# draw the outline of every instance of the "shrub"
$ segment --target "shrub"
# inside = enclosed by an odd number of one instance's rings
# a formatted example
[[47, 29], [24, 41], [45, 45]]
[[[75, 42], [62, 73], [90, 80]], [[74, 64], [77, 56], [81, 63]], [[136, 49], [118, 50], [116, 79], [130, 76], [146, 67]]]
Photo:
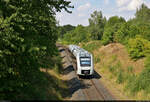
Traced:
[[92, 41], [92, 42], [87, 44], [83, 44], [83, 46], [82, 47], [88, 51], [91, 52], [94, 50], [96, 50], [96, 49], [101, 47], [102, 45], [100, 41]]
[[134, 39], [129, 39], [128, 44], [128, 48], [129, 56], [130, 54], [131, 58], [136, 59], [143, 57], [149, 54], [150, 54], [150, 41], [147, 40], [142, 38], [141, 36], [138, 36]]
[[89, 35], [87, 31], [84, 26], [80, 25], [78, 25], [74, 30], [67, 32], [64, 36], [63, 40], [67, 41], [67, 42], [75, 44], [79, 44], [81, 42], [87, 42], [89, 39], [88, 40], [89, 36]]
[[139, 30], [137, 26], [133, 25], [130, 25], [130, 23], [125, 23], [123, 24], [122, 24], [120, 29], [116, 32], [115, 36], [114, 40], [115, 38], [115, 41], [123, 44], [127, 44], [127, 43], [129, 39], [130, 38], [134, 38], [138, 33], [139, 35]]

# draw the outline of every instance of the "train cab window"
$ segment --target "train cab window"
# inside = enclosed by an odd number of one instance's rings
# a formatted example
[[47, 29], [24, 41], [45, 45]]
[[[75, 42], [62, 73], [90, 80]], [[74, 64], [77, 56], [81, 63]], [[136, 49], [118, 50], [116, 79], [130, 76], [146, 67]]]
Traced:
[[90, 57], [86, 58], [88, 57], [80, 57], [80, 65], [83, 66], [91, 66], [91, 58]]

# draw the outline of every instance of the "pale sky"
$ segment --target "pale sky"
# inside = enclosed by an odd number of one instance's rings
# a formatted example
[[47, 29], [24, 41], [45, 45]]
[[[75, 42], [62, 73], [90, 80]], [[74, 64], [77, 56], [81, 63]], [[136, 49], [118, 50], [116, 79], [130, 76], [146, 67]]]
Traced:
[[65, 11], [64, 10], [56, 14], [56, 18], [59, 22], [60, 25], [64, 25], [69, 24], [76, 26], [79, 24], [86, 26], [90, 23], [88, 23], [88, 18], [90, 18], [90, 14], [94, 12], [95, 10], [100, 11], [102, 11], [103, 15], [104, 16], [108, 19], [109, 17], [117, 15], [117, 16], [121, 16], [128, 20], [131, 18], [133, 18], [136, 11], [136, 8], [139, 8], [142, 3], [145, 3], [150, 9], [150, 0], [65, 0], [67, 1], [71, 1], [71, 5], [75, 6], [74, 7], [73, 9], [68, 9], [72, 11], [72, 13], [70, 14]]

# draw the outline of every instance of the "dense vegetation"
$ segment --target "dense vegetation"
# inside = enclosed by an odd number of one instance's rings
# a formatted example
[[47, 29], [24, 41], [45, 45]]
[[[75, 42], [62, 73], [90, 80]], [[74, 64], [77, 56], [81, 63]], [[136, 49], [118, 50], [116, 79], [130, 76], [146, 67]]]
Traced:
[[68, 42], [78, 44], [82, 42], [87, 42], [93, 40], [100, 40], [103, 45], [106, 45], [110, 43], [117, 43], [115, 42], [121, 43], [127, 47], [131, 58], [136, 59], [146, 56], [150, 52], [149, 48], [150, 34], [150, 9], [144, 4], [142, 4], [139, 10], [138, 8], [135, 15], [135, 18], [131, 19], [128, 21], [127, 21], [122, 17], [114, 16], [109, 18], [108, 20], [104, 17], [103, 16], [101, 11], [94, 11], [92, 15], [91, 13], [91, 18], [89, 18], [89, 25], [86, 27], [79, 25], [73, 30], [69, 31], [63, 36], [63, 40]]
[[[146, 57], [145, 66], [144, 70], [138, 75], [135, 75], [132, 70], [132, 66], [130, 66], [126, 69], [129, 71], [125, 72], [123, 71], [119, 62], [116, 65], [112, 66], [112, 65], [108, 67], [109, 71], [116, 76], [117, 74], [117, 83], [119, 84], [123, 83], [127, 81], [126, 89], [127, 89], [134, 94], [143, 90], [147, 93], [150, 93], [149, 83], [150, 75], [150, 62], [149, 64], [150, 59], [149, 54], [150, 56], [150, 8], [149, 8], [144, 4], [142, 4], [140, 8], [136, 10], [135, 17], [127, 21], [122, 17], [114, 16], [109, 18], [108, 20], [104, 17], [103, 16], [101, 11], [94, 11], [92, 15], [91, 13], [91, 18], [89, 18], [89, 25], [85, 27], [81, 25], [78, 25], [74, 30], [67, 32], [64, 36], [62, 40], [68, 43], [81, 44], [83, 48], [84, 48], [91, 52], [99, 46], [99, 47], [102, 45], [106, 45], [110, 43], [119, 43], [123, 44], [127, 48], [130, 58], [134, 60], [137, 60], [141, 58]], [[100, 60], [97, 55], [95, 59], [96, 63], [95, 61], [96, 64], [98, 60], [99, 62]], [[97, 40], [97, 42], [94, 41]]]
[[[86, 26], [78, 25], [77, 27], [70, 25], [61, 26], [57, 26], [57, 22], [55, 18], [55, 13], [60, 11], [64, 8], [67, 12], [71, 12], [67, 9], [72, 7], [69, 2], [64, 0], [1, 0], [0, 3], [0, 84], [0, 100], [11, 99], [11, 100], [22, 99], [61, 99], [52, 93], [45, 93], [41, 92], [41, 90], [45, 91], [48, 90], [48, 86], [51, 85], [49, 90], [55, 90], [59, 91], [60, 86], [54, 80], [58, 79], [56, 78], [48, 77], [44, 77], [45, 73], [41, 72], [39, 68], [55, 68], [57, 71], [61, 67], [60, 63], [61, 59], [59, 58], [57, 50], [55, 44], [58, 38], [65, 42], [70, 43], [79, 44], [83, 43], [83, 48], [88, 49], [90, 52], [94, 49], [99, 48], [96, 46], [106, 45], [110, 43], [120, 43], [126, 46], [128, 50], [130, 57], [135, 60], [138, 60], [139, 58], [146, 57], [145, 68], [137, 77], [133, 72], [129, 78], [127, 88], [130, 86], [130, 91], [134, 93], [145, 89], [147, 93], [150, 93], [149, 83], [150, 75], [150, 62], [149, 64], [150, 56], [150, 9], [146, 5], [142, 4], [140, 8], [136, 10], [135, 18], [131, 19], [127, 21], [122, 17], [115, 16], [111, 17], [107, 20], [103, 15], [101, 11], [94, 11], [89, 19], [89, 25], [85, 27]], [[118, 84], [122, 83], [127, 79], [123, 77], [124, 73], [121, 69], [119, 63], [114, 66], [110, 66], [109, 70], [118, 76]], [[132, 70], [132, 67], [129, 67], [129, 74]], [[96, 62], [101, 60], [95, 57]], [[88, 42], [95, 40], [94, 42], [86, 44]], [[63, 94], [62, 91], [58, 93]], [[118, 68], [118, 70], [114, 69]]]
[[[40, 67], [48, 68], [47, 63], [51, 62], [54, 55], [57, 56], [58, 54], [55, 44], [57, 39], [57, 28], [56, 24], [55, 13], [64, 9], [68, 12], [71, 12], [67, 9], [71, 7], [69, 2], [62, 0], [1, 0], [0, 3], [0, 84], [0, 100], [7, 99], [42, 99], [44, 95], [40, 95], [38, 91], [41, 88], [37, 88], [36, 85], [37, 83], [44, 84], [46, 79], [40, 75], [43, 75], [39, 72]], [[51, 63], [51, 67], [55, 66], [55, 62]]]

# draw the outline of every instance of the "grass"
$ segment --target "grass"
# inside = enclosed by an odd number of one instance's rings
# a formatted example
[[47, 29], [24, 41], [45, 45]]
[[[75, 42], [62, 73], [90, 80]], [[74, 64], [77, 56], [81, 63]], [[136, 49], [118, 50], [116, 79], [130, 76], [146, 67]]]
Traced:
[[[150, 59], [150, 58], [147, 58], [147, 64], [145, 64], [145, 68], [140, 74], [136, 75], [135, 75], [133, 71], [133, 67], [131, 66], [129, 66], [125, 69], [127, 69], [127, 71], [123, 71], [123, 69], [121, 67], [121, 63], [119, 62], [116, 64], [112, 66], [112, 65], [110, 62], [109, 65], [110, 63], [109, 67], [107, 67], [110, 72], [112, 73], [113, 77], [117, 78], [116, 79], [116, 82], [119, 84], [126, 83], [125, 87], [124, 88], [125, 91], [128, 91], [130, 96], [136, 98], [140, 99], [144, 98], [146, 99], [150, 99], [150, 97], [148, 96], [150, 93], [150, 86], [149, 88], [150, 80], [150, 63], [148, 62]], [[139, 95], [140, 95], [140, 98], [136, 96]], [[113, 62], [115, 60], [111, 61]], [[115, 58], [111, 58], [113, 59]]]
[[[112, 80], [112, 82], [115, 82], [116, 86], [117, 87], [122, 89], [119, 89], [121, 92], [128, 96], [128, 98], [133, 99], [137, 99], [141, 100], [146, 99], [150, 99], [150, 86], [149, 88], [150, 82], [150, 57], [147, 57], [146, 62], [145, 60], [141, 60], [136, 62], [129, 59], [128, 55], [125, 55], [126, 54], [124, 50], [120, 50], [119, 51], [112, 54], [110, 54], [106, 51], [100, 50], [97, 48], [92, 50], [92, 47], [90, 47], [90, 51], [92, 51], [95, 56], [95, 63], [96, 68], [99, 68], [100, 73], [104, 74], [104, 76], [107, 76], [108, 80]], [[145, 66], [140, 65], [145, 61]], [[120, 54], [124, 51], [124, 55], [122, 55]], [[102, 55], [101, 55], [104, 51], [106, 53]], [[142, 71], [136, 71], [140, 69]], [[109, 51], [109, 46], [108, 49]], [[120, 55], [118, 55], [119, 53]], [[134, 65], [135, 64], [137, 65]]]
[[127, 69], [128, 74], [129, 73], [133, 73], [133, 67], [132, 66], [128, 66]]
[[149, 97], [150, 100], [150, 97], [148, 95], [150, 94], [150, 86], [149, 88], [150, 80], [150, 61], [149, 63], [150, 57], [147, 57], [146, 61], [145, 62], [145, 67], [143, 71], [139, 74], [137, 75], [133, 74], [133, 71], [131, 75], [130, 73], [130, 77], [128, 77], [128, 81], [126, 87], [127, 90], [130, 91], [131, 95], [133, 96], [137, 96], [139, 94], [142, 96], [140, 97], [144, 96], [148, 96], [146, 97], [143, 98], [147, 98]]
[[94, 62], [95, 64], [100, 62], [100, 56], [102, 55], [98, 54], [100, 55], [94, 56]]

